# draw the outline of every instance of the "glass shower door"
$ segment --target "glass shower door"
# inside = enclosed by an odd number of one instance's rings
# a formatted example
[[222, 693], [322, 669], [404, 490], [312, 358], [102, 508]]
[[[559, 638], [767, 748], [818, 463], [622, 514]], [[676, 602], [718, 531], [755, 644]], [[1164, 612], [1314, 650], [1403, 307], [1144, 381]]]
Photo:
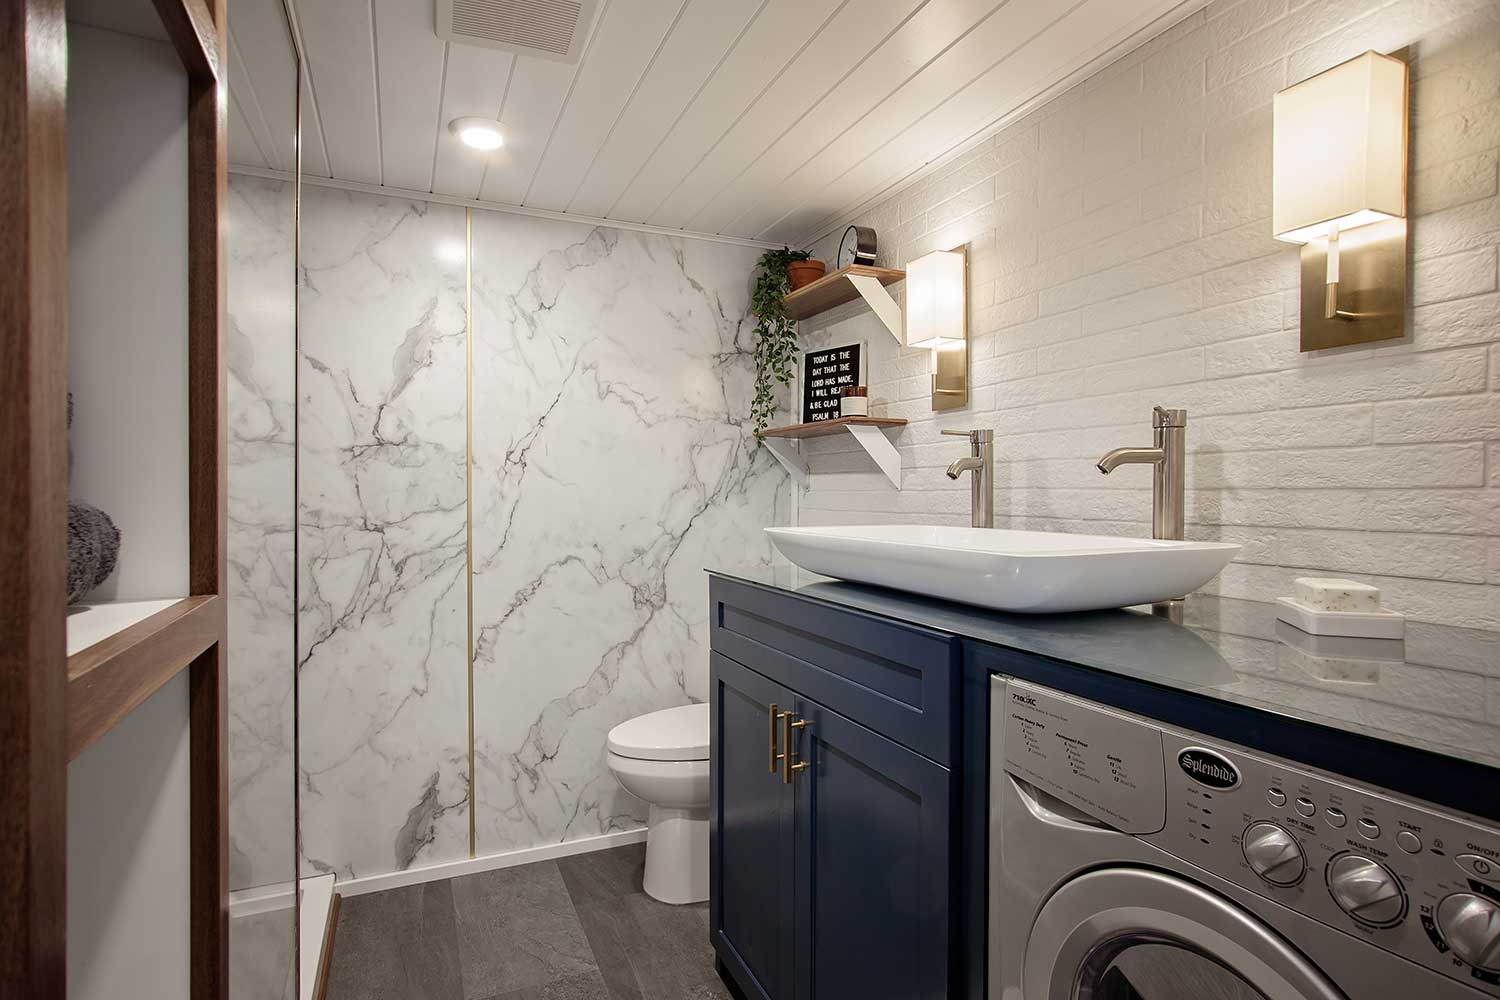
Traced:
[[299, 96], [300, 62], [283, 0], [237, 0], [229, 5], [230, 75], [226, 346], [228, 357], [229, 755], [230, 995], [233, 1000], [292, 1000], [299, 995], [299, 895], [297, 857], [295, 643], [295, 403]]

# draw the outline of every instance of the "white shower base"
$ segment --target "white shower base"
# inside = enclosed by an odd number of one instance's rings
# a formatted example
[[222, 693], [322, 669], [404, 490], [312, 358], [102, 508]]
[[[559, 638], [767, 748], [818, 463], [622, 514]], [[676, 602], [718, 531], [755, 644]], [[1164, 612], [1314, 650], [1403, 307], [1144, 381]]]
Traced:
[[333, 913], [335, 878], [333, 873], [300, 880], [301, 893], [299, 918], [300, 936], [300, 1000], [313, 1000], [318, 994], [318, 977], [323, 965], [323, 948], [328, 939], [328, 926]]

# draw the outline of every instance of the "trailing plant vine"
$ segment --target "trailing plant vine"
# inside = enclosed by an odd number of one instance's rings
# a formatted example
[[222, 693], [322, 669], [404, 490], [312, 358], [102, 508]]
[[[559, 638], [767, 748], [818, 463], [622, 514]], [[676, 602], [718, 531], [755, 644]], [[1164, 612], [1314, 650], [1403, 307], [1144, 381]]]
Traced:
[[784, 246], [781, 250], [767, 250], [758, 260], [759, 271], [752, 294], [751, 307], [757, 317], [755, 353], [756, 378], [752, 414], [758, 447], [762, 442], [761, 433], [767, 428], [776, 410], [776, 382], [785, 387], [791, 383], [796, 373], [798, 348], [795, 321], [787, 317], [782, 301], [791, 288], [786, 269], [791, 262], [810, 259], [809, 251], [790, 249]]

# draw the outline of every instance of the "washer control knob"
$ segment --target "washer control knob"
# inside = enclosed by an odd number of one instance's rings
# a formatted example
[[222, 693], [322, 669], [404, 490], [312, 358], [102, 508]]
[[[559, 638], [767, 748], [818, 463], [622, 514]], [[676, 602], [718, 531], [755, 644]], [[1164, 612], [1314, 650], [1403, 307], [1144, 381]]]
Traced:
[[1441, 901], [1437, 910], [1437, 924], [1444, 938], [1455, 955], [1470, 965], [1487, 972], [1500, 972], [1500, 904], [1482, 896], [1467, 892], [1450, 895]]
[[1299, 882], [1305, 873], [1306, 863], [1299, 843], [1284, 829], [1276, 824], [1262, 821], [1251, 824], [1242, 836], [1242, 849], [1248, 865], [1264, 881], [1276, 886], [1290, 886]]
[[1335, 901], [1346, 913], [1363, 923], [1380, 926], [1399, 922], [1405, 911], [1405, 897], [1398, 878], [1386, 867], [1361, 855], [1347, 854], [1336, 859], [1329, 867], [1327, 877], [1329, 890]]

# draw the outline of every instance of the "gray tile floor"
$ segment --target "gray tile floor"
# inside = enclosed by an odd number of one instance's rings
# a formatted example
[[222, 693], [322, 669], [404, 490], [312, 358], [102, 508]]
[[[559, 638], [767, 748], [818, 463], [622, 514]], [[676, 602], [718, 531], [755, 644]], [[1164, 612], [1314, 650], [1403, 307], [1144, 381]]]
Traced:
[[342, 899], [327, 1000], [731, 1000], [717, 976], [708, 935], [708, 905], [672, 906], [653, 900], [641, 891], [643, 844]]

